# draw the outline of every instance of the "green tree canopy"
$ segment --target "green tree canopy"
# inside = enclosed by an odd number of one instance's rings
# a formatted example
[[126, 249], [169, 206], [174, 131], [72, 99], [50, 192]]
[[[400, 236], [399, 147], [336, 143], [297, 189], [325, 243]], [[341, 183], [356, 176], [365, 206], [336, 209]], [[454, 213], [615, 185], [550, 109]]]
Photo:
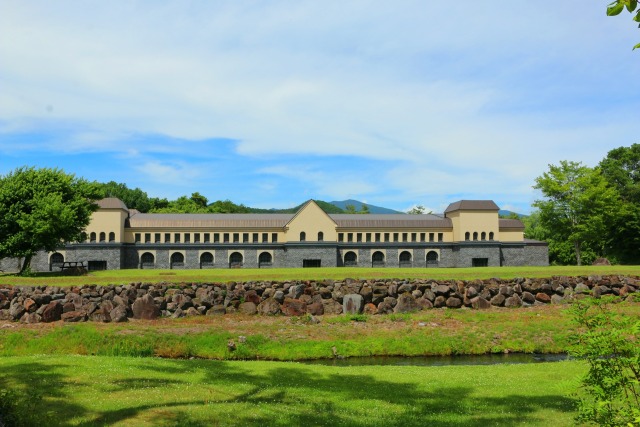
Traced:
[[103, 197], [114, 197], [122, 200], [129, 209], [135, 209], [141, 212], [145, 213], [150, 211], [152, 207], [152, 203], [146, 192], [145, 192], [139, 188], [132, 189], [128, 188], [126, 184], [122, 183], [118, 183], [114, 181], [110, 181], [110, 182], [99, 185]]
[[577, 265], [582, 265], [582, 254], [583, 248], [595, 248], [602, 252], [607, 235], [607, 225], [615, 216], [618, 205], [619, 197], [617, 191], [610, 186], [599, 168], [590, 168], [578, 162], [561, 161], [559, 166], [549, 164], [549, 171], [537, 178], [535, 188], [542, 192], [544, 199], [535, 201], [534, 206], [540, 210], [540, 225], [554, 236], [555, 240], [559, 242], [568, 242], [572, 245]]
[[21, 167], [0, 178], [0, 258], [7, 257], [24, 258], [21, 273], [29, 268], [32, 257], [40, 250], [53, 251], [60, 247], [66, 242], [79, 241], [83, 239], [83, 231], [90, 221], [91, 215], [98, 207], [94, 202], [103, 196], [98, 185], [65, 173], [61, 170], [45, 168], [41, 169]]
[[[614, 16], [619, 15], [622, 11], [626, 9], [630, 14], [634, 15], [632, 19], [636, 22], [640, 22], [640, 9], [636, 11], [638, 4], [637, 0], [615, 0], [608, 4], [606, 12], [608, 16]], [[640, 47], [640, 42], [633, 47], [634, 50]]]
[[619, 212], [609, 223], [609, 231], [608, 250], [617, 260], [623, 263], [635, 264], [640, 263], [640, 144], [634, 144], [629, 147], [621, 147], [610, 151], [600, 163], [600, 168], [610, 184], [620, 195]]

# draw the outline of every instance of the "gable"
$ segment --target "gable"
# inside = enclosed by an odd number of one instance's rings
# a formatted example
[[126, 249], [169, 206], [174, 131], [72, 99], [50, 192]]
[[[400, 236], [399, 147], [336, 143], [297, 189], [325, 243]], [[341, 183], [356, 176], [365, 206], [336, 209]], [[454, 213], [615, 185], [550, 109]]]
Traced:
[[286, 241], [300, 241], [300, 233], [305, 232], [305, 241], [318, 241], [319, 232], [323, 234], [323, 241], [331, 240], [335, 241], [337, 239], [336, 228], [337, 226], [333, 219], [321, 209], [315, 201], [310, 200], [301, 208], [287, 224], [285, 228]]

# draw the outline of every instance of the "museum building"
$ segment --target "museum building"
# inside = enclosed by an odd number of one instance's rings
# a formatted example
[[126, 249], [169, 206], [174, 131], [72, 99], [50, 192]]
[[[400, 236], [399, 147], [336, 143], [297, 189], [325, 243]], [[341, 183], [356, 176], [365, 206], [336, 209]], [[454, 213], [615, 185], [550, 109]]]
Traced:
[[87, 241], [67, 245], [55, 252], [38, 254], [32, 261], [32, 269], [39, 271], [58, 271], [64, 262], [82, 262], [91, 270], [147, 268], [164, 269], [333, 267], [345, 266], [362, 267], [401, 267], [544, 266], [548, 265], [548, 243], [524, 239], [524, 224], [519, 220], [499, 218], [497, 205], [491, 200], [463, 200], [450, 204], [443, 214], [327, 214], [311, 199], [294, 214], [177, 214], [143, 213], [130, 209], [118, 198], [107, 198], [97, 202], [99, 206], [86, 230]]

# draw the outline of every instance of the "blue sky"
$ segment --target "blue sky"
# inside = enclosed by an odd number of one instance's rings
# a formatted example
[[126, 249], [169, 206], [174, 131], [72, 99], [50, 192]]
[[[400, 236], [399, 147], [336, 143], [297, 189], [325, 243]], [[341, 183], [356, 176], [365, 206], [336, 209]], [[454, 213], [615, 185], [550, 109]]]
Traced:
[[535, 178], [561, 159], [595, 165], [611, 149], [637, 143], [637, 114], [640, 109], [640, 52], [630, 50], [640, 39], [640, 33], [627, 12], [615, 17], [605, 17], [606, 2], [541, 0], [533, 2], [337, 1], [85, 1], [0, 1], [0, 175], [23, 165], [58, 167], [90, 180], [123, 182], [147, 191], [150, 196], [173, 198], [199, 191], [211, 200], [226, 199], [256, 207], [291, 207], [311, 198], [330, 201], [351, 198], [403, 211], [420, 204], [440, 213], [448, 203], [461, 199], [493, 199], [503, 208], [527, 213], [538, 195], [532, 188]]

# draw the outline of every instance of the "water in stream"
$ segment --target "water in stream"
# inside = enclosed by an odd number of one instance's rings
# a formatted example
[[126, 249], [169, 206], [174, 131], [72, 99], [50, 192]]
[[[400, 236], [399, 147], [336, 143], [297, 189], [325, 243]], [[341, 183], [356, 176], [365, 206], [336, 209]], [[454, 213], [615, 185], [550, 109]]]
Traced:
[[547, 362], [554, 362], [568, 359], [568, 355], [564, 354], [537, 354], [515, 353], [502, 354], [465, 355], [443, 356], [408, 357], [394, 356], [386, 357], [382, 356], [370, 357], [360, 357], [327, 359], [323, 359], [303, 361], [300, 363], [330, 366], [370, 366], [381, 365], [412, 366], [440, 366], [463, 365], [484, 365], [507, 364], [521, 364]]

